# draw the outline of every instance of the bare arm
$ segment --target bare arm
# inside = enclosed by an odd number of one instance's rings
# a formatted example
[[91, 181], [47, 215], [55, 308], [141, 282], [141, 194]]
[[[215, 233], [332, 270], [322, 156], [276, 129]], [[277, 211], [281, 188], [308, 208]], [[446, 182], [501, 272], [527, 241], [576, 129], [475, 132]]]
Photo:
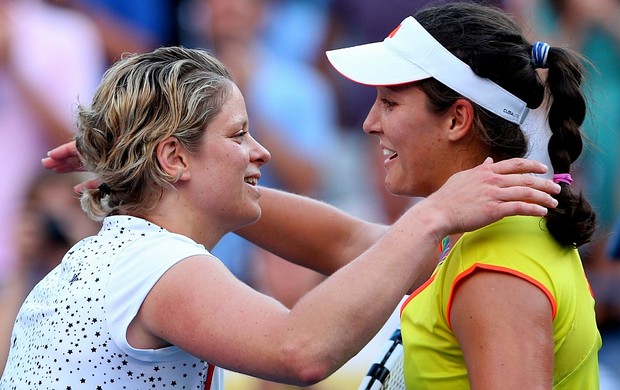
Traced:
[[551, 304], [543, 292], [531, 283], [512, 275], [496, 272], [480, 271], [466, 279], [457, 290], [451, 312], [452, 325], [464, 355], [472, 390], [492, 389], [551, 389], [553, 372], [553, 333]]
[[301, 299], [290, 311], [277, 301], [256, 292], [233, 277], [222, 264], [203, 258], [188, 259], [171, 268], [155, 285], [143, 303], [128, 339], [134, 347], [150, 348], [163, 346], [162, 342], [173, 344], [205, 360], [225, 368], [270, 380], [301, 385], [307, 385], [322, 380], [341, 366], [364, 346], [383, 325], [416, 277], [428, 255], [434, 252], [443, 232], [448, 230], [447, 221], [435, 212], [435, 204], [430, 201], [409, 211], [365, 253], [335, 273]]
[[[237, 233], [264, 248], [288, 260], [318, 271], [325, 274], [331, 274], [370, 247], [385, 232], [385, 226], [364, 221], [347, 214], [328, 204], [299, 195], [262, 187], [261, 202], [262, 216], [258, 223], [238, 230]], [[41, 162], [44, 167], [60, 173], [83, 170], [74, 141], [55, 147]], [[75, 192], [81, 192], [86, 188], [96, 188], [100, 183], [94, 179], [75, 186]]]
[[351, 260], [357, 257], [377, 241], [387, 228], [383, 225], [375, 224], [356, 218], [326, 203], [291, 193], [261, 187], [261, 203], [262, 214], [258, 223], [243, 228], [235, 232], [258, 245], [290, 261], [316, 270], [327, 275], [331, 274]]
[[[369, 249], [334, 274], [300, 300], [290, 311], [278, 302], [255, 291], [238, 281], [222, 264], [207, 258], [188, 259], [171, 268], [156, 284], [148, 295], [128, 332], [128, 338], [133, 347], [154, 348], [172, 344], [222, 367], [273, 380], [299, 384], [314, 383], [331, 374], [362, 348], [381, 327], [428, 261], [432, 258], [440, 239], [447, 234], [475, 229], [510, 214], [543, 215], [547, 210], [539, 205], [554, 207], [556, 202], [547, 193], [558, 193], [558, 186], [546, 180], [522, 173], [542, 173], [545, 169], [539, 163], [516, 159], [481, 166], [456, 174], [438, 191], [409, 210]], [[309, 217], [303, 218], [304, 224], [285, 216], [317, 216], [318, 210], [326, 210], [324, 204], [291, 196], [284, 196], [275, 202], [265, 201], [259, 232], [249, 232], [277, 249], [293, 251], [285, 237], [296, 235], [301, 224], [307, 234], [326, 228], [322, 235], [299, 235], [315, 249], [328, 242], [334, 226], [344, 237], [333, 242], [353, 242], [353, 237], [363, 229], [364, 223], [346, 221], [346, 215], [335, 212], [337, 222], [324, 223]], [[68, 171], [80, 168], [74, 143], [56, 148], [43, 162], [46, 168]], [[305, 259], [302, 252], [308, 245], [301, 245], [297, 257], [315, 265], [325, 264], [324, 259]], [[275, 211], [286, 214], [272, 218], [268, 216]], [[270, 234], [277, 239], [269, 240]]]
[[[374, 245], [307, 294], [290, 311], [274, 300], [256, 292], [233, 277], [222, 264], [205, 258], [189, 258], [170, 269], [156, 284], [144, 302], [129, 335], [131, 345], [146, 348], [173, 344], [201, 358], [225, 368], [272, 380], [304, 385], [315, 383], [334, 372], [363, 347], [385, 322], [410, 286], [435, 252], [441, 237], [456, 231], [474, 229], [516, 212], [540, 215], [545, 210], [529, 202], [506, 202], [500, 199], [519, 199], [542, 200], [532, 188], [513, 185], [534, 179], [520, 175], [497, 175], [498, 171], [514, 168], [514, 161], [501, 164], [489, 164], [455, 175], [437, 192], [410, 209], [378, 239]], [[458, 191], [458, 199], [452, 195]]]
[[[305, 197], [276, 190], [263, 188], [261, 200], [262, 215], [258, 223], [239, 229], [237, 233], [288, 260], [329, 275], [365, 251], [382, 235], [386, 227], [357, 219], [327, 204]], [[544, 173], [546, 169], [540, 163], [521, 159], [512, 159], [476, 168], [476, 181], [472, 179], [467, 184], [477, 186], [481, 196], [474, 199], [480, 203], [487, 202], [485, 211], [493, 213], [494, 217], [517, 214], [530, 215], [543, 215], [546, 207], [555, 207], [555, 202], [550, 195], [559, 192], [559, 187], [550, 181], [526, 173]], [[73, 141], [51, 150], [42, 161], [44, 167], [60, 173], [83, 170]], [[80, 192], [85, 188], [96, 188], [99, 184], [96, 179], [76, 185], [75, 191]], [[462, 188], [454, 188], [452, 193], [445, 198], [445, 204], [450, 205], [455, 193], [462, 194]], [[464, 232], [463, 225], [454, 232]], [[456, 218], [463, 213], [457, 210]]]
[[[362, 253], [374, 243], [386, 231], [386, 226], [375, 224], [355, 218], [328, 204], [297, 195], [269, 189], [263, 189], [261, 200], [262, 215], [257, 224], [245, 227], [236, 232], [260, 246], [288, 260], [326, 274], [330, 274]], [[523, 174], [533, 172], [539, 164], [531, 161], [515, 159], [502, 162], [501, 168], [493, 173], [491, 168], [481, 175], [475, 185], [479, 185], [485, 201], [499, 195], [494, 192], [500, 188], [507, 193], [501, 196], [502, 200], [515, 200], [515, 202], [502, 204], [496, 202], [497, 207], [516, 207], [513, 212], [522, 213], [526, 215], [542, 215], [543, 210], [537, 204], [554, 207], [553, 201], [548, 194], [557, 191], [556, 185], [547, 180]], [[446, 207], [450, 205], [451, 199], [446, 199]], [[457, 188], [453, 192], [461, 194], [461, 189]], [[431, 257], [436, 258], [437, 254], [432, 252]], [[481, 176], [485, 174], [490, 174], [485, 179]]]

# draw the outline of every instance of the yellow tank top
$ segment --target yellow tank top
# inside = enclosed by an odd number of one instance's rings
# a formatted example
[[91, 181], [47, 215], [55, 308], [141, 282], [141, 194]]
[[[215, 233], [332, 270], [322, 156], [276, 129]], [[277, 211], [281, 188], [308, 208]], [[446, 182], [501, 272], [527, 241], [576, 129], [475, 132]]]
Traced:
[[596, 324], [592, 292], [585, 276], [578, 250], [561, 248], [546, 230], [544, 220], [536, 217], [510, 217], [473, 232], [464, 234], [456, 243], [444, 261], [440, 263], [431, 278], [411, 295], [401, 308], [401, 323], [405, 354], [405, 377], [407, 388], [442, 390], [469, 389], [469, 381], [463, 356], [458, 341], [450, 327], [448, 310], [458, 281], [478, 268], [494, 271], [510, 273], [534, 284], [546, 294], [552, 304], [554, 340], [554, 364], [553, 389], [598, 389], [598, 351], [601, 346], [601, 339]]

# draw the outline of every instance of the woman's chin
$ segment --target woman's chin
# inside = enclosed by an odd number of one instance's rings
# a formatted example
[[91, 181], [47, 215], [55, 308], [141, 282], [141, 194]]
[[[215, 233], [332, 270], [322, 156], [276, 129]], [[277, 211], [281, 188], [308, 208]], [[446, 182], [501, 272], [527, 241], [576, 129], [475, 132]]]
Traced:
[[402, 183], [394, 182], [386, 180], [385, 185], [387, 191], [396, 196], [413, 197], [424, 197], [429, 195], [418, 190], [410, 185], [407, 185]]
[[246, 219], [246, 223], [242, 226], [244, 226], [250, 225], [256, 223], [260, 219], [261, 213], [262, 212], [259, 206], [257, 208], [254, 213], [248, 215]]
[[389, 192], [394, 195], [401, 196], [409, 196], [408, 192], [408, 188], [401, 181], [392, 179], [388, 176], [385, 181], [385, 186], [388, 192]]

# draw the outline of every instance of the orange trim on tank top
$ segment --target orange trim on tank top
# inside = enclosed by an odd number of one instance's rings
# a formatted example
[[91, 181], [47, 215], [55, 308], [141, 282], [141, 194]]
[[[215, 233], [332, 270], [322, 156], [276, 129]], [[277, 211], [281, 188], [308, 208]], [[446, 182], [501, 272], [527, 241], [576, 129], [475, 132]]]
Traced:
[[515, 276], [531, 283], [540, 289], [548, 298], [552, 307], [552, 319], [555, 319], [557, 312], [557, 304], [552, 294], [543, 284], [529, 276], [516, 270], [504, 267], [486, 264], [475, 263], [468, 269], [459, 274], [454, 281], [451, 288], [446, 311], [446, 318], [448, 323], [448, 327], [452, 330], [450, 318], [450, 311], [453, 300], [454, 292], [458, 283], [465, 278], [469, 276], [478, 269], [490, 271], [506, 273]]
[[402, 304], [400, 310], [400, 315], [402, 318], [402, 313], [409, 302], [423, 290], [430, 284], [431, 284], [435, 277], [437, 270], [435, 270], [431, 276], [430, 276], [426, 282], [425, 282], [414, 291], [409, 296]]
[[[402, 313], [407, 304], [427, 286], [434, 280], [435, 276], [435, 275], [438, 270], [436, 267], [432, 274], [428, 279], [426, 282], [425, 282], [415, 290], [409, 296], [402, 304], [400, 310], [400, 316], [402, 316]], [[438, 251], [440, 255], [441, 255], [444, 250], [443, 239], [438, 245]]]

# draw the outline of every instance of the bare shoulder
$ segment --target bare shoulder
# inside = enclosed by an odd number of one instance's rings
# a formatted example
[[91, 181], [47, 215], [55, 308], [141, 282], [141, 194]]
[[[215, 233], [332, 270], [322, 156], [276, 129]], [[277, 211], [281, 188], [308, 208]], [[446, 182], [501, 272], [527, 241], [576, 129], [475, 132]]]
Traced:
[[453, 330], [458, 340], [465, 359], [473, 389], [475, 383], [505, 388], [526, 384], [528, 388], [550, 383], [553, 371], [553, 332], [552, 305], [546, 294], [535, 284], [523, 278], [507, 273], [491, 271], [477, 271], [461, 282], [454, 294], [450, 317]]

